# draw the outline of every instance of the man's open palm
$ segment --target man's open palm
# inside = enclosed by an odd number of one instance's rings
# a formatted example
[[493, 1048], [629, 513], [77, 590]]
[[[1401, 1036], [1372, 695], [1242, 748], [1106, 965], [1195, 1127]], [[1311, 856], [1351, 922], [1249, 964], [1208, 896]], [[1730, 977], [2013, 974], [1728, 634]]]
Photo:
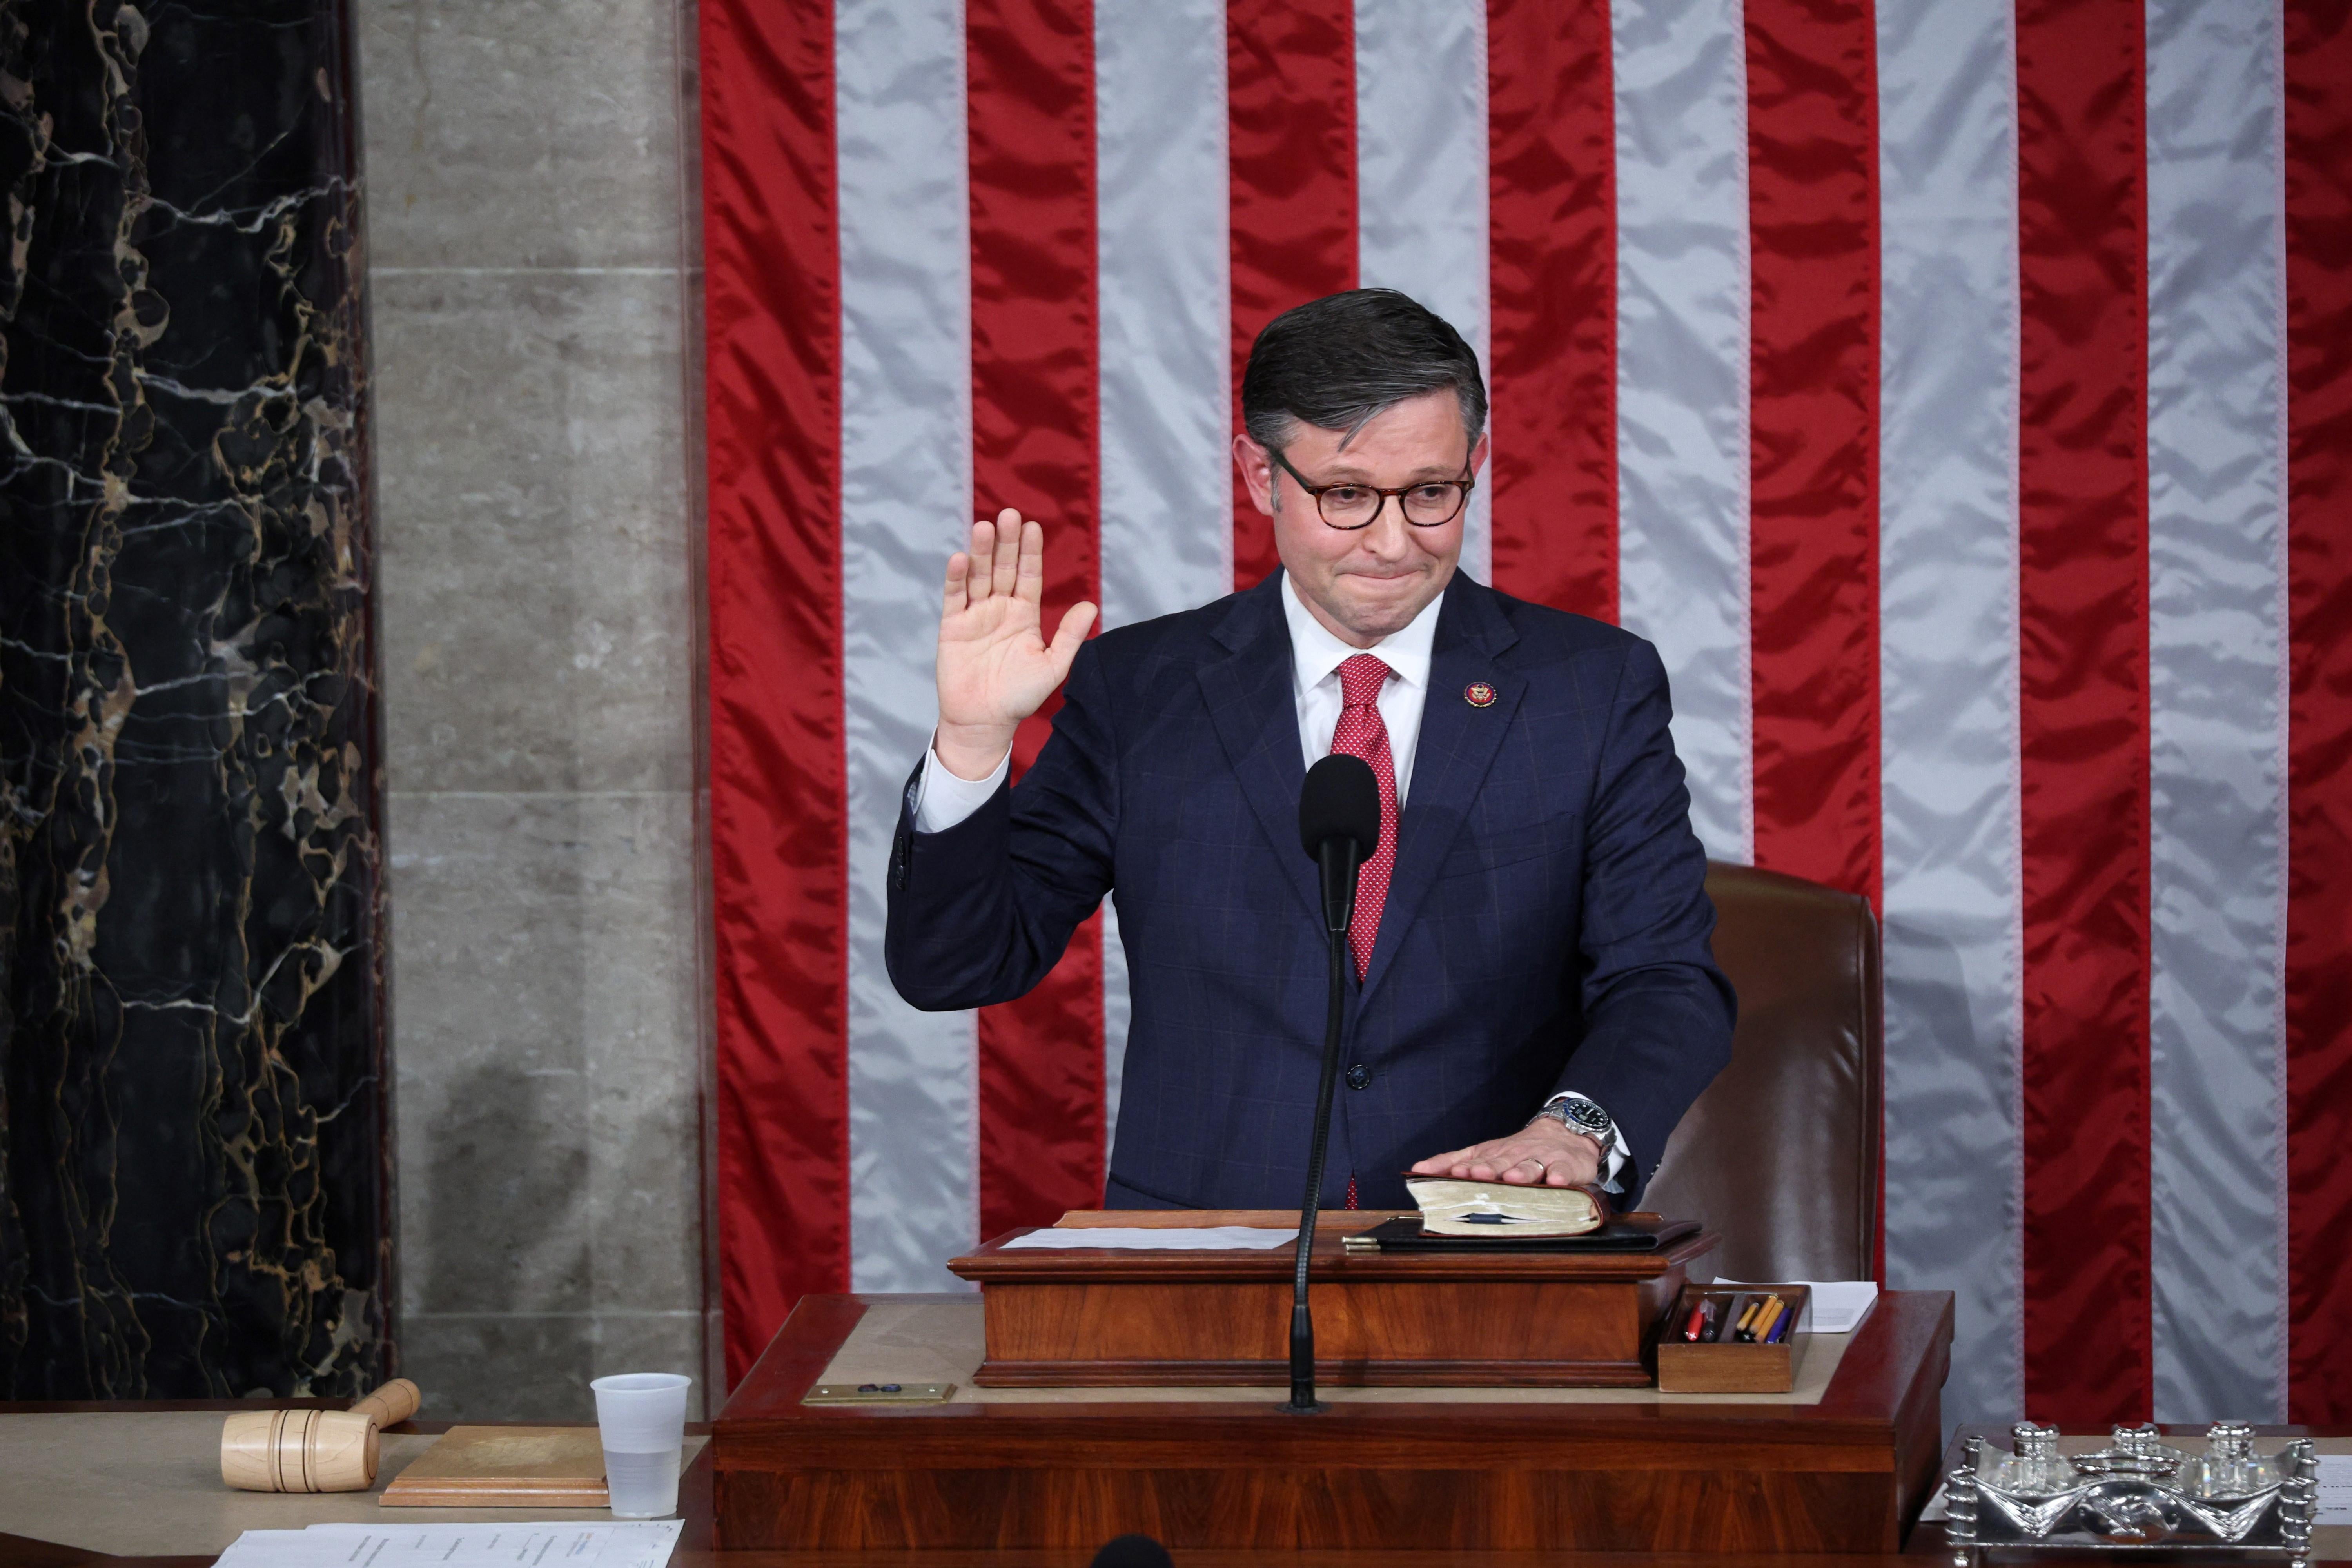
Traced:
[[1097, 615], [1094, 604], [1081, 601], [1066, 613], [1049, 643], [1042, 628], [1043, 544], [1041, 525], [1007, 508], [995, 520], [974, 522], [969, 549], [950, 558], [945, 583], [937, 664], [940, 722], [936, 743], [940, 762], [961, 778], [984, 779], [1009, 750], [1019, 723], [1035, 712], [1063, 681]]

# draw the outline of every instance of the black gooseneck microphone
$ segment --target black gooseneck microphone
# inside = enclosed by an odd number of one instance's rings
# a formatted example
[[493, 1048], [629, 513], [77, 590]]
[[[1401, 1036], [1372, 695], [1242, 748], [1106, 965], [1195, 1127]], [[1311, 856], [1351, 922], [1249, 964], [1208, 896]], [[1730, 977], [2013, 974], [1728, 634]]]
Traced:
[[1370, 766], [1360, 757], [1336, 753], [1319, 759], [1307, 773], [1300, 800], [1300, 830], [1304, 848], [1319, 864], [1328, 957], [1328, 998], [1325, 1040], [1296, 1259], [1290, 1347], [1290, 1411], [1316, 1411], [1313, 1329], [1308, 1302], [1308, 1272], [1318, 1211], [1343, 1026], [1349, 941], [1359, 866], [1378, 849], [1381, 816], [1378, 786]]
[[1116, 1537], [1102, 1547], [1091, 1561], [1090, 1568], [1173, 1568], [1171, 1553], [1155, 1539], [1146, 1534], [1131, 1533]]

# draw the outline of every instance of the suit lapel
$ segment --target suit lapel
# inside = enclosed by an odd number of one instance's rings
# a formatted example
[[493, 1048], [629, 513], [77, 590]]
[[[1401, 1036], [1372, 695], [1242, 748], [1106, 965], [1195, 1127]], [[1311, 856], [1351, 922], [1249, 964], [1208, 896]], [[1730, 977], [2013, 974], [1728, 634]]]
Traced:
[[1314, 866], [1300, 847], [1297, 820], [1305, 770], [1294, 693], [1291, 647], [1280, 608], [1278, 574], [1238, 599], [1234, 611], [1213, 634], [1229, 653], [1202, 667], [1198, 676], [1216, 731], [1244, 795], [1291, 887], [1320, 929], [1320, 894]]
[[[1366, 994], [1380, 983], [1435, 879], [1513, 721], [1527, 684], [1524, 677], [1499, 663], [1496, 657], [1517, 638], [1486, 588], [1458, 574], [1448, 590], [1433, 646], [1431, 671], [1410, 787], [1400, 826], [1399, 849], [1372, 956], [1363, 982]], [[1494, 701], [1476, 707], [1466, 700], [1466, 689], [1480, 681], [1495, 689]]]

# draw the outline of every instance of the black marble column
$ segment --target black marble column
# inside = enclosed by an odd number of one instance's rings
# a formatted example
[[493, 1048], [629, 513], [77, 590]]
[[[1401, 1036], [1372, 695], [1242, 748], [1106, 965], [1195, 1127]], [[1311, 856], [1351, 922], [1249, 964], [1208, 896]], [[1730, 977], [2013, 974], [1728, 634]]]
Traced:
[[385, 1368], [390, 1274], [377, 730], [370, 616], [373, 558], [352, 27], [341, 0], [0, 0], [0, 176], [11, 232], [0, 278], [0, 1398], [155, 1397], [356, 1393]]

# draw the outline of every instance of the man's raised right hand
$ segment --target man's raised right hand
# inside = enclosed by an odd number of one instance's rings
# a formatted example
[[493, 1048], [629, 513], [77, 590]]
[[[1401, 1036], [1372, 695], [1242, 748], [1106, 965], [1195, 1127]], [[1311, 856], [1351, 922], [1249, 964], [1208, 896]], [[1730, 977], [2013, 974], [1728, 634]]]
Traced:
[[948, 563], [937, 664], [940, 718], [934, 745], [940, 762], [959, 777], [977, 781], [986, 778], [1010, 752], [1019, 723], [1035, 712], [1064, 679], [1097, 613], [1094, 603], [1081, 601], [1066, 613], [1048, 644], [1042, 632], [1043, 548], [1041, 524], [1007, 507], [992, 522], [982, 519], [972, 525], [970, 551], [956, 552]]

